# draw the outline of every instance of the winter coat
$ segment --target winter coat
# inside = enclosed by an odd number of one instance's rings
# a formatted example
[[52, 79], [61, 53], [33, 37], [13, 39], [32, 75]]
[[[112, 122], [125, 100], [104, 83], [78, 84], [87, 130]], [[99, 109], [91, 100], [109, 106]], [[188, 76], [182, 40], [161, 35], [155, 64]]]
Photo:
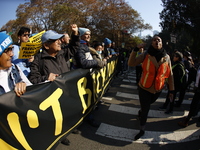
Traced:
[[172, 67], [173, 74], [174, 80], [174, 86], [176, 91], [180, 91], [181, 88], [185, 86], [186, 82], [186, 73], [185, 68], [183, 64], [184, 63], [182, 63], [178, 61], [174, 62], [174, 63]]
[[57, 55], [54, 57], [50, 56], [45, 49], [41, 50], [43, 51], [35, 55], [34, 60], [31, 64], [30, 69], [31, 67], [31, 71], [28, 77], [30, 81], [34, 84], [46, 81], [48, 78], [50, 73], [59, 74], [61, 74], [70, 71], [70, 66], [68, 62], [70, 59], [76, 52], [79, 46], [79, 37], [74, 35], [72, 37], [72, 43], [69, 44], [69, 47], [63, 49], [59, 51]]
[[91, 55], [89, 47], [86, 43], [87, 42], [83, 43], [83, 41], [80, 45], [80, 47], [78, 51], [76, 52], [75, 57], [74, 56], [76, 62], [75, 64], [76, 68], [85, 68], [83, 69], [97, 68], [99, 67], [98, 62], [97, 60], [93, 59], [92, 55]]

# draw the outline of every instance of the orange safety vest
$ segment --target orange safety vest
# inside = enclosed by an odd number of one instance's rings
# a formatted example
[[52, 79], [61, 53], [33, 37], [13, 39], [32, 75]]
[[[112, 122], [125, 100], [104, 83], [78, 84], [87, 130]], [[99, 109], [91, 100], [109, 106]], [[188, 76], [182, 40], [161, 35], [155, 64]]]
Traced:
[[158, 68], [157, 70], [156, 67], [152, 61], [151, 61], [149, 57], [151, 55], [146, 55], [146, 56], [142, 64], [143, 72], [140, 80], [140, 84], [145, 88], [150, 88], [154, 83], [154, 86], [155, 90], [159, 91], [160, 90], [164, 87], [165, 81], [165, 79], [169, 77], [170, 75], [170, 69], [168, 63], [169, 62], [165, 62], [161, 64]]

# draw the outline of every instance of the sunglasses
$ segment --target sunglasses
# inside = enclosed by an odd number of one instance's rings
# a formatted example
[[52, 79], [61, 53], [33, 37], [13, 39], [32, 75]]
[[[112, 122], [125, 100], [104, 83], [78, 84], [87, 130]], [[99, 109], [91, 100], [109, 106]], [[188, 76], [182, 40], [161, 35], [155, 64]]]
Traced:
[[9, 47], [5, 49], [4, 52], [4, 53], [9, 54], [13, 51], [14, 47]]
[[23, 37], [27, 37], [26, 36], [30, 37], [30, 34], [22, 34]]

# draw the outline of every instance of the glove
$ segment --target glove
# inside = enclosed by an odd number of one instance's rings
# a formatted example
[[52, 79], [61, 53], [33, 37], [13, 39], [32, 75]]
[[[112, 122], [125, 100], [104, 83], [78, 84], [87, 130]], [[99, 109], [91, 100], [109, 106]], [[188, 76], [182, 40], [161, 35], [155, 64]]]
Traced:
[[104, 67], [106, 64], [106, 62], [105, 61], [97, 60], [98, 65], [96, 65], [100, 68]]

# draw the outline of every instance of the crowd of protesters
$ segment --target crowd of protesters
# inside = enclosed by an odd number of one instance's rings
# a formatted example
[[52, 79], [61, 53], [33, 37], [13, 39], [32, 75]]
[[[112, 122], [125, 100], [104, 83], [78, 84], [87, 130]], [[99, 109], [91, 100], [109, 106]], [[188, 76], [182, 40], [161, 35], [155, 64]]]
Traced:
[[[135, 48], [132, 51], [124, 48], [116, 48], [114, 42], [107, 38], [106, 38], [101, 41], [93, 41], [93, 45], [90, 45], [91, 33], [90, 29], [78, 27], [76, 24], [72, 24], [71, 27], [72, 33], [71, 37], [66, 33], [61, 34], [51, 30], [46, 31], [41, 37], [42, 45], [40, 52], [28, 59], [18, 59], [21, 43], [29, 41], [30, 33], [30, 29], [26, 27], [21, 28], [18, 33], [18, 40], [14, 45], [10, 36], [4, 32], [0, 32], [0, 94], [3, 94], [13, 90], [15, 91], [17, 96], [24, 94], [26, 90], [26, 86], [43, 82], [53, 81], [62, 73], [79, 68], [83, 68], [87, 69], [94, 68], [102, 68], [107, 64], [107, 60], [114, 55], [118, 55], [117, 76], [128, 70], [128, 67], [136, 67], [137, 80], [140, 104], [141, 108], [138, 113], [138, 117], [140, 121], [140, 132], [135, 137], [135, 141], [145, 134], [145, 127], [149, 110], [150, 110], [150, 105], [155, 102], [161, 93], [164, 86], [168, 86], [168, 92], [165, 103], [159, 109], [166, 109], [165, 114], [173, 114], [173, 107], [180, 107], [184, 98], [185, 94], [192, 82], [194, 82], [195, 90], [195, 94], [193, 98], [188, 116], [178, 123], [180, 126], [184, 127], [188, 126], [189, 119], [196, 115], [198, 111], [199, 98], [200, 92], [200, 70], [194, 62], [193, 62], [191, 53], [188, 52], [182, 53], [178, 51], [174, 52], [172, 59], [170, 57], [162, 46], [162, 39], [158, 36], [154, 36], [151, 44], [148, 49], [144, 51], [145, 44], [140, 44]], [[92, 115], [89, 115], [89, 123], [93, 126], [99, 126], [94, 120]], [[61, 142], [66, 145], [69, 145], [69, 141], [67, 138]], [[176, 94], [179, 93], [179, 100], [175, 102]], [[76, 129], [73, 133], [79, 133]]]
[[[26, 87], [35, 84], [54, 81], [57, 77], [63, 73], [79, 68], [83, 68], [87, 69], [94, 68], [103, 68], [107, 63], [107, 59], [111, 58], [114, 55], [118, 55], [112, 47], [113, 42], [109, 39], [105, 38], [104, 43], [100, 42], [96, 42], [96, 45], [90, 46], [91, 33], [90, 29], [78, 27], [76, 24], [72, 24], [71, 27], [72, 33], [71, 37], [66, 33], [60, 34], [52, 30], [49, 30], [44, 33], [41, 38], [42, 46], [38, 53], [31, 57], [27, 59], [19, 59], [20, 48], [22, 43], [29, 42], [30, 34], [31, 30], [27, 27], [21, 27], [18, 33], [18, 41], [14, 44], [11, 37], [7, 35], [5, 31], [0, 32], [0, 45], [1, 43], [0, 52], [0, 95], [8, 92], [14, 90], [17, 96], [23, 95], [26, 91]], [[97, 128], [99, 125], [94, 119], [92, 112], [88, 117], [89, 124]], [[66, 138], [60, 142], [63, 144], [69, 145], [70, 141]], [[71, 132], [76, 134], [81, 132], [76, 129]], [[109, 45], [105, 47], [104, 45]]]

